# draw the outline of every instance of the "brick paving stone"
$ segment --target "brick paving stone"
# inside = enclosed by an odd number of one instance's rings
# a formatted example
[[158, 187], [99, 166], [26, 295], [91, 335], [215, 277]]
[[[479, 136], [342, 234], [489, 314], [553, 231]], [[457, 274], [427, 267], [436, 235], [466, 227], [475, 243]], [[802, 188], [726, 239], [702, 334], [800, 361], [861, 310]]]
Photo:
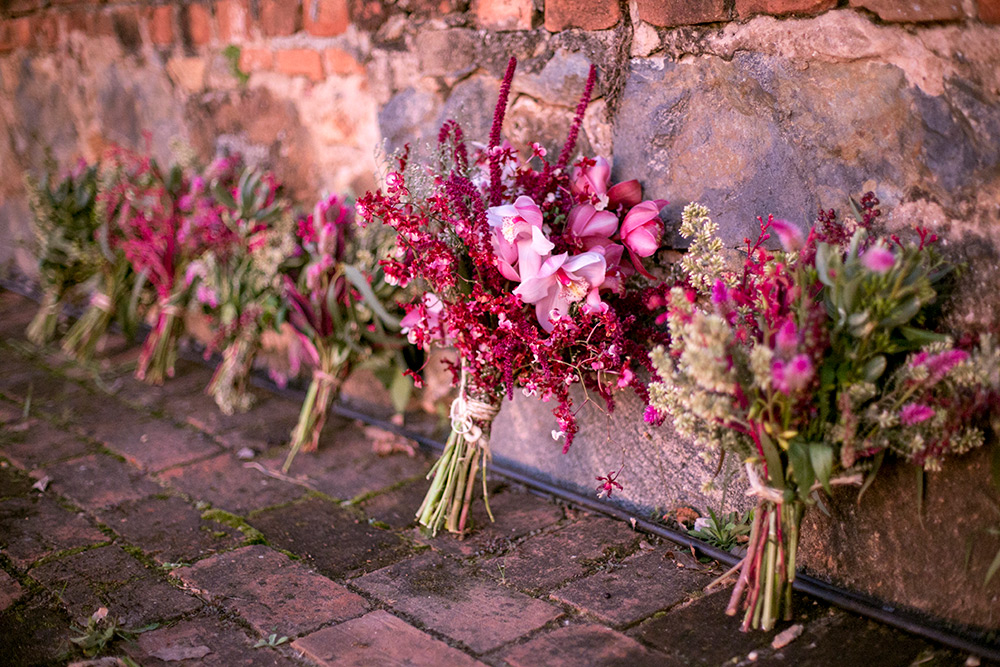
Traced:
[[[256, 641], [247, 636], [242, 630], [212, 614], [200, 613], [198, 615], [169, 626], [140, 634], [134, 641], [125, 643], [121, 647], [131, 658], [144, 667], [171, 667], [179, 664], [197, 664], [206, 667], [230, 667], [238, 665], [248, 667], [261, 667], [299, 664], [272, 649], [264, 647], [257, 649], [252, 648]], [[186, 661], [180, 656], [190, 656]]]
[[214, 402], [202, 393], [212, 377], [212, 370], [200, 364], [184, 359], [178, 359], [175, 365], [175, 376], [162, 385], [153, 385], [138, 380], [130, 374], [121, 378], [117, 396], [128, 403], [151, 410], [161, 410], [169, 414], [173, 413], [166, 408], [174, 402], [178, 403], [177, 410], [182, 415], [185, 408], [209, 405], [214, 406]]
[[13, 402], [0, 399], [0, 425], [6, 425], [15, 423], [20, 421], [22, 417], [23, 407]]
[[681, 602], [691, 594], [700, 590], [712, 580], [707, 573], [680, 566], [681, 560], [666, 557], [670, 550], [659, 548], [633, 555], [610, 567], [611, 563], [603, 570], [558, 589], [549, 596], [554, 599], [571, 605], [611, 625], [626, 625]]
[[31, 494], [33, 481], [27, 475], [4, 462], [0, 466], [0, 499], [11, 497], [25, 496]]
[[368, 606], [364, 599], [283, 554], [263, 545], [253, 545], [203, 560], [191, 567], [178, 569], [173, 572], [189, 586], [201, 592], [206, 598], [238, 613], [261, 635], [268, 635], [272, 632], [293, 637], [312, 631], [323, 625], [356, 617], [367, 611]]
[[270, 544], [287, 550], [307, 560], [321, 573], [332, 578], [339, 578], [357, 573], [366, 573], [400, 560], [411, 552], [411, 547], [398, 536], [386, 530], [372, 526], [328, 500], [313, 497], [300, 502], [253, 515], [248, 522], [263, 533]]
[[635, 640], [601, 625], [586, 624], [562, 627], [537, 637], [506, 652], [502, 657], [512, 667], [533, 667], [537, 665], [552, 667], [587, 665], [598, 665], [606, 667], [679, 667], [684, 664], [668, 659], [665, 655], [648, 649]]
[[[314, 488], [332, 497], [347, 500], [385, 488], [400, 481], [426, 474], [430, 467], [430, 463], [426, 456], [420, 453], [411, 457], [402, 452], [383, 457], [373, 451], [371, 441], [354, 422], [331, 414], [322, 435], [318, 452], [298, 453], [288, 473], [293, 476], [301, 476], [309, 480]], [[280, 470], [287, 452], [283, 451], [263, 461], [264, 465], [274, 470]]]
[[221, 450], [210, 437], [188, 428], [179, 427], [167, 421], [148, 417], [138, 416], [134, 419], [110, 421], [106, 420], [94, 424], [93, 437], [137, 467], [150, 471], [156, 472], [204, 458]]
[[581, 520], [552, 532], [545, 533], [529, 538], [506, 554], [481, 564], [483, 569], [495, 578], [502, 578], [516, 587], [527, 590], [547, 590], [571, 579], [585, 574], [590, 566], [617, 553], [627, 552], [636, 548], [641, 536], [628, 528], [625, 524], [607, 519], [594, 517], [586, 517]]
[[7, 424], [0, 429], [0, 453], [18, 467], [29, 470], [57, 461], [93, 452], [94, 446], [63, 428], [59, 428], [42, 419], [30, 418], [28, 420]]
[[107, 508], [123, 502], [147, 497], [162, 492], [162, 488], [148, 479], [137, 469], [111, 456], [103, 454], [93, 454], [55, 464], [45, 470], [52, 480], [49, 489], [69, 498], [82, 507], [92, 509]]
[[19, 583], [4, 571], [0, 570], [0, 612], [4, 611], [14, 603], [22, 595], [23, 590]]
[[358, 505], [365, 515], [376, 521], [383, 523], [394, 529], [404, 529], [416, 526], [416, 513], [428, 488], [428, 482], [422, 479], [410, 482], [386, 492], [375, 495], [365, 500]]
[[188, 465], [169, 469], [159, 474], [159, 479], [182, 491], [195, 499], [208, 501], [215, 507], [239, 514], [292, 501], [306, 494], [306, 489], [294, 484], [267, 476], [259, 471], [245, 466], [242, 462], [235, 459], [227, 452], [215, 457]]
[[248, 413], [228, 418], [216, 409], [215, 416], [221, 422], [215, 426], [201, 425], [199, 420], [188, 417], [188, 422], [215, 434], [218, 440], [227, 448], [235, 450], [248, 447], [258, 452], [264, 452], [277, 447], [283, 448], [287, 446], [291, 432], [296, 424], [300, 405], [283, 397], [275, 396], [268, 396], [259, 401]]
[[37, 311], [37, 305], [28, 299], [12, 292], [0, 289], [0, 338], [6, 338], [18, 340], [26, 340], [25, 331]]
[[0, 551], [20, 568], [26, 568], [39, 559], [52, 554], [74, 548], [92, 545], [107, 541], [107, 537], [84, 516], [65, 509], [51, 498], [37, 495], [31, 497], [12, 499], [0, 502]]
[[64, 654], [73, 646], [69, 641], [72, 635], [70, 631], [70, 619], [65, 611], [47, 593], [32, 593], [23, 597], [14, 605], [0, 612], [0, 662], [7, 667], [65, 664]]
[[[415, 531], [415, 538], [418, 542], [429, 544], [436, 549], [461, 557], [479, 557], [491, 555], [508, 550], [515, 540], [553, 525], [564, 518], [562, 508], [551, 502], [547, 502], [524, 490], [513, 488], [502, 488], [498, 492], [490, 494], [490, 506], [497, 522], [491, 522], [481, 499], [476, 499], [470, 511], [471, 531], [460, 541], [454, 535], [442, 532], [433, 538], [424, 531]], [[419, 501], [411, 510], [416, 511], [419, 507]], [[424, 482], [425, 491], [429, 483]]]
[[61, 377], [58, 383], [54, 383], [54, 376], [39, 366], [25, 359], [8, 347], [0, 345], [0, 367], [4, 368], [0, 376], [0, 392], [9, 398], [23, 404], [30, 392], [32, 397], [33, 407], [38, 407], [37, 400], [43, 389], [51, 393], [61, 388], [65, 382]]
[[[739, 631], [743, 615], [727, 616], [725, 612], [730, 596], [731, 588], [720, 591], [697, 599], [685, 606], [647, 620], [630, 630], [628, 634], [661, 650], [668, 655], [688, 665], [704, 667], [722, 665], [733, 659], [742, 659], [751, 651], [770, 644], [775, 632], [766, 633], [758, 631], [744, 633]], [[796, 610], [800, 612], [816, 604], [798, 595], [793, 604]], [[779, 626], [778, 631], [787, 627], [786, 623]], [[725, 641], [719, 641], [718, 637], [725, 637]]]
[[98, 513], [100, 520], [130, 543], [137, 546], [159, 563], [178, 563], [191, 562], [216, 553], [234, 548], [242, 544], [244, 537], [237, 529], [202, 517], [200, 512], [183, 500], [175, 496], [158, 496], [124, 503]]
[[483, 664], [441, 641], [431, 637], [384, 610], [376, 610], [362, 617], [321, 630], [295, 641], [293, 647], [315, 663], [325, 666], [350, 667], [366, 667], [373, 664], [382, 667], [436, 667], [443, 665], [458, 667], [470, 667]]
[[59, 598], [78, 622], [82, 623], [102, 605], [108, 608], [110, 617], [117, 619], [124, 628], [136, 628], [155, 622], [163, 622], [194, 611], [203, 605], [198, 599], [176, 588], [156, 573], [147, 569], [119, 546], [111, 545], [88, 550], [47, 562], [33, 569], [31, 575]]
[[479, 578], [447, 557], [435, 552], [417, 556], [354, 580], [351, 584], [392, 605], [394, 610], [413, 617], [424, 626], [462, 643], [477, 653], [486, 653], [537, 629], [562, 616], [561, 610], [547, 603], [505, 588], [491, 581]]

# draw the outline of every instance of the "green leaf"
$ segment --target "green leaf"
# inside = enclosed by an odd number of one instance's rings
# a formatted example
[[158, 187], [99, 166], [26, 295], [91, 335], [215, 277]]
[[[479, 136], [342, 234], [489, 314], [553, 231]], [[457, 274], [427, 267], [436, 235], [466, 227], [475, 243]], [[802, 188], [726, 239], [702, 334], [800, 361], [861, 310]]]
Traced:
[[388, 388], [389, 392], [395, 411], [399, 414], [404, 413], [407, 406], [412, 395], [413, 387], [411, 379], [404, 374], [402, 369], [398, 366], [394, 366], [395, 374]]
[[886, 359], [884, 355], [878, 355], [867, 362], [864, 368], [863, 376], [867, 382], [875, 382], [884, 373], [886, 366]]
[[862, 497], [873, 482], [877, 473], [881, 467], [885, 454], [885, 450], [881, 450], [874, 457], [872, 467], [864, 481], [858, 493], [858, 502], [860, 503]]
[[807, 495], [815, 479], [815, 473], [810, 460], [809, 444], [797, 441], [794, 441], [789, 444], [788, 455], [789, 462], [800, 496]]
[[831, 245], [824, 243], [820, 243], [817, 247], [815, 262], [819, 280], [828, 287], [832, 288], [833, 284], [829, 275], [829, 257], [831, 250]]
[[899, 327], [899, 331], [906, 340], [921, 346], [936, 342], [942, 342], [948, 339], [945, 334], [941, 334], [914, 327], [904, 325]]
[[911, 320], [919, 311], [922, 305], [920, 298], [914, 295], [892, 311], [889, 316], [882, 319], [879, 324], [884, 327], [893, 327], [901, 325]]
[[917, 511], [918, 519], [923, 526], [923, 509], [925, 494], [925, 470], [921, 467], [916, 467], [917, 479], [917, 487], [916, 491], [917, 495]]
[[784, 471], [781, 462], [780, 454], [774, 444], [766, 433], [761, 432], [759, 437], [762, 449], [764, 454], [768, 472], [768, 483], [776, 489], [780, 491], [784, 490], [785, 486]]
[[827, 494], [831, 494], [830, 479], [832, 475], [834, 466], [834, 450], [831, 446], [820, 443], [811, 443], [809, 450], [811, 462], [817, 479], [819, 480]]
[[362, 272], [354, 266], [346, 264], [343, 267], [344, 275], [359, 292], [365, 302], [386, 326], [396, 330], [400, 329], [400, 321], [388, 313], [385, 309], [383, 305], [374, 293], [370, 285]]
[[1000, 550], [998, 550], [987, 571], [986, 576], [984, 581], [984, 585], [987, 585], [1000, 568]]

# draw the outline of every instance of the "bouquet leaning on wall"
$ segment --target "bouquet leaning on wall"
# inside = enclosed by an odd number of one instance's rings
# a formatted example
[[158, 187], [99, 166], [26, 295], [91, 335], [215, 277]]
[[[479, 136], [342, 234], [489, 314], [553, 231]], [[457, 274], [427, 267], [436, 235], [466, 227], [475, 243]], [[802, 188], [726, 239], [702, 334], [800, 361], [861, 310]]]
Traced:
[[432, 470], [433, 482], [418, 512], [419, 522], [435, 533], [441, 528], [464, 534], [477, 473], [489, 459], [490, 428], [505, 395], [512, 398], [515, 387], [557, 405], [553, 411], [559, 426], [552, 435], [569, 447], [578, 428], [569, 387], [582, 383], [589, 400], [599, 400], [611, 409], [615, 389], [629, 387], [645, 398], [640, 369], [648, 366], [647, 343], [664, 340], [648, 305], [664, 295], [664, 287], [650, 276], [641, 262], [659, 249], [662, 227], [658, 214], [665, 201], [643, 201], [636, 180], [611, 186], [609, 164], [602, 158], [584, 158], [570, 164], [582, 118], [595, 83], [593, 67], [562, 153], [555, 162], [547, 162], [545, 149], [535, 143], [526, 159], [499, 138], [515, 64], [512, 58], [504, 79], [487, 148], [471, 156], [460, 126], [451, 120], [442, 127], [435, 156], [427, 163], [411, 160], [407, 150], [385, 176], [383, 191], [366, 194], [357, 207], [364, 223], [379, 222], [394, 228], [397, 237], [392, 258], [384, 263], [386, 275], [403, 286], [414, 282], [422, 292], [403, 320], [409, 339], [422, 348], [432, 344], [455, 349], [460, 360], [450, 368], [459, 393], [451, 408], [451, 430], [445, 451]]
[[43, 297], [39, 310], [28, 326], [26, 334], [29, 340], [36, 345], [48, 344], [55, 339], [62, 307], [74, 290], [82, 285], [94, 275], [101, 263], [94, 246], [94, 236], [98, 226], [96, 213], [97, 183], [97, 167], [82, 162], [55, 184], [51, 175], [47, 173], [38, 183], [30, 177], [25, 177], [37, 248], [39, 279]]
[[[660, 381], [650, 385], [651, 405], [674, 418], [677, 432], [693, 439], [709, 456], [730, 451], [744, 461], [751, 492], [757, 499], [748, 547], [727, 612], [744, 611], [743, 628], [771, 629], [778, 618], [791, 619], [791, 587], [795, 577], [799, 525], [806, 508], [817, 501], [817, 494], [839, 484], [869, 485], [887, 450], [929, 470], [939, 469], [945, 457], [962, 453], [984, 442], [976, 421], [997, 398], [1000, 353], [985, 336], [977, 349], [965, 350], [938, 329], [939, 297], [952, 267], [939, 256], [929, 231], [917, 228], [914, 243], [873, 233], [878, 201], [869, 192], [855, 208], [855, 219], [838, 220], [832, 211], [823, 214], [807, 236], [784, 220], [761, 221], [761, 235], [753, 245], [749, 240], [743, 270], [727, 270], [719, 254], [722, 246], [706, 208], [691, 204], [684, 211], [681, 234], [694, 240], [683, 262], [688, 284], [671, 290], [668, 315], [669, 345], [656, 348], [651, 357]], [[763, 244], [774, 233], [784, 249], [770, 252]]]

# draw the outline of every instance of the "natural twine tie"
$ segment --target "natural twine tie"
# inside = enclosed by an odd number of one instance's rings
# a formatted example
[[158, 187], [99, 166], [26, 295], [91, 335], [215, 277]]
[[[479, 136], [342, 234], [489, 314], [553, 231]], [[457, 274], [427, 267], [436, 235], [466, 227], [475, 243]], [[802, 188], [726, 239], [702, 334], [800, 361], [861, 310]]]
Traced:
[[106, 313], [112, 313], [112, 303], [110, 298], [102, 292], [96, 292], [91, 296], [90, 301], [91, 305]]
[[477, 399], [466, 396], [464, 388], [453, 402], [450, 411], [451, 422], [453, 431], [463, 437], [468, 444], [483, 447], [488, 446], [488, 441], [484, 438], [482, 429], [476, 422], [490, 424], [499, 413], [500, 405], [488, 403]]

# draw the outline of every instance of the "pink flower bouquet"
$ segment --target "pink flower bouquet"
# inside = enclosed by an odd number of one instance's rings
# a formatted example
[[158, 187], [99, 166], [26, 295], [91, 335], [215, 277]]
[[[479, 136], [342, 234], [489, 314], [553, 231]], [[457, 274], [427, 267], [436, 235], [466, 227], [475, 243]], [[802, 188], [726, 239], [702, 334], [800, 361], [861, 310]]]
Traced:
[[443, 455], [432, 470], [433, 482], [418, 513], [420, 523], [436, 532], [442, 527], [459, 534], [465, 532], [478, 470], [489, 460], [489, 430], [505, 395], [511, 397], [516, 389], [555, 403], [556, 437], [568, 449], [578, 428], [569, 388], [582, 383], [590, 400], [599, 399], [611, 410], [615, 390], [628, 387], [645, 397], [641, 369], [648, 366], [646, 344], [666, 339], [654, 325], [651, 305], [661, 300], [666, 288], [650, 278], [644, 262], [658, 250], [662, 233], [659, 211], [665, 201], [643, 201], [637, 181], [611, 185], [609, 164], [601, 158], [570, 161], [579, 129], [594, 83], [593, 69], [559, 159], [548, 163], [545, 150], [536, 143], [526, 160], [499, 137], [515, 63], [511, 60], [501, 90], [487, 148], [470, 156], [461, 128], [451, 120], [441, 128], [436, 158], [424, 165], [403, 154], [386, 176], [383, 191], [367, 194], [357, 205], [363, 224], [377, 221], [394, 229], [397, 235], [392, 257], [383, 263], [388, 278], [404, 286], [415, 280], [422, 293], [402, 321], [410, 340], [423, 348], [433, 344], [454, 349], [461, 360], [451, 368], [459, 393], [451, 408], [452, 429]]

